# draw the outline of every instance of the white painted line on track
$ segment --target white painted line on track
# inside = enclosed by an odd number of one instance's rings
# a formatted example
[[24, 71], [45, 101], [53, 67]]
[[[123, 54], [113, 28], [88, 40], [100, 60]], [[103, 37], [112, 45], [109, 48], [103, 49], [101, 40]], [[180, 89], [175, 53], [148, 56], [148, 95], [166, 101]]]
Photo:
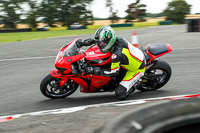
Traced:
[[193, 94], [189, 95], [182, 95], [172, 96], [162, 97], [154, 98], [144, 99], [134, 100], [124, 101], [114, 102], [98, 104], [82, 106], [67, 108], [58, 109], [42, 111], [28, 113], [12, 115], [5, 116], [1, 116], [0, 119], [0, 123], [3, 122], [4, 122], [18, 118], [25, 116], [38, 116], [43, 115], [58, 114], [71, 113], [79, 111], [92, 107], [96, 107], [111, 106], [122, 106], [133, 105], [142, 104], [153, 101], [164, 100], [171, 100], [184, 99], [189, 98], [200, 97], [200, 94]]
[[182, 48], [178, 48], [174, 49], [172, 47], [172, 51], [176, 51], [185, 50], [195, 50], [200, 49], [200, 47], [191, 47], [187, 48], [186, 47]]
[[[0, 59], [0, 62], [11, 61], [15, 61], [24, 60], [28, 60], [41, 59], [55, 58], [57, 57], [55, 56], [45, 56], [41, 57], [33, 57], [19, 58], [10, 58], [4, 59]], [[81, 50], [81, 52], [85, 51], [86, 50]]]
[[[13, 61], [27, 60], [41, 59], [55, 58], [57, 57], [55, 56], [44, 56], [42, 57], [32, 57], [20, 58], [16, 58], [4, 59], [0, 59], [0, 62]], [[172, 51], [188, 50], [193, 50], [200, 49], [200, 47], [195, 47], [191, 48], [181, 48], [173, 49]], [[84, 51], [86, 50], [82, 50], [80, 51]]]
[[11, 61], [16, 61], [23, 60], [27, 60], [40, 59], [54, 58], [56, 58], [56, 56], [45, 56], [43, 57], [32, 57], [20, 58], [16, 58], [4, 59], [0, 59], [0, 62]]

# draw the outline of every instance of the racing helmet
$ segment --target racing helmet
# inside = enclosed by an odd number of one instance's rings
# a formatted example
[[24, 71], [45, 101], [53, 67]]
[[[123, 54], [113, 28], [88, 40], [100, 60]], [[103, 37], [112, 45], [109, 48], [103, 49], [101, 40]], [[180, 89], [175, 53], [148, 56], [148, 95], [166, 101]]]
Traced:
[[99, 30], [98, 28], [94, 36], [96, 44], [97, 44], [101, 52], [105, 53], [109, 52], [109, 51], [112, 47], [116, 41], [116, 36], [114, 30], [109, 26], [102, 26], [104, 27], [100, 27]]

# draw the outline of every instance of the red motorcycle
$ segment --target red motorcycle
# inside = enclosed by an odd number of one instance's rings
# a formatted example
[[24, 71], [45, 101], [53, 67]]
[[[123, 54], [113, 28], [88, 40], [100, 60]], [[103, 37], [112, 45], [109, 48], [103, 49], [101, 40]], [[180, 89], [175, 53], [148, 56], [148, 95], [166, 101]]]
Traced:
[[[117, 86], [123, 78], [125, 76], [126, 70], [120, 67], [120, 73], [115, 77], [110, 77], [110, 76], [97, 73], [91, 74], [86, 74], [84, 71], [86, 67], [96, 66], [94, 67], [96, 68], [100, 67], [102, 69], [109, 69], [111, 65], [111, 52], [106, 53], [102, 53], [96, 45], [91, 46], [90, 48], [83, 52], [81, 52], [79, 48], [76, 47], [76, 43], [77, 39], [62, 47], [58, 53], [55, 62], [55, 69], [50, 72], [42, 81], [40, 85], [40, 89], [43, 95], [49, 98], [55, 99], [56, 98], [64, 98], [72, 94], [79, 88], [81, 92], [85, 93], [104, 92], [113, 92]], [[169, 80], [171, 76], [171, 69], [170, 65], [166, 62], [157, 58], [172, 51], [171, 44], [149, 44], [145, 47], [140, 48], [143, 52], [147, 60], [146, 71], [144, 75], [136, 84], [136, 89], [143, 91], [151, 91], [156, 90], [160, 88], [166, 84]]]

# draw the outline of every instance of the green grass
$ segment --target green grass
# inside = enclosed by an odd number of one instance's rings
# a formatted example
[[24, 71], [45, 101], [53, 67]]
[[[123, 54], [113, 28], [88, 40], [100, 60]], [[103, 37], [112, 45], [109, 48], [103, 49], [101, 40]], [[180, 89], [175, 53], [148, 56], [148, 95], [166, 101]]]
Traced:
[[[33, 32], [26, 32], [10, 33], [0, 33], [0, 43], [13, 42], [20, 41], [31, 40], [42, 39], [56, 37], [70, 36], [75, 35], [92, 34], [94, 34], [96, 30], [97, 29], [86, 29], [82, 30], [74, 30], [58, 31], [53, 31]], [[123, 30], [138, 29], [142, 28], [146, 28], [147, 26], [141, 26], [136, 27], [126, 27], [116, 28], [112, 28], [116, 31]]]

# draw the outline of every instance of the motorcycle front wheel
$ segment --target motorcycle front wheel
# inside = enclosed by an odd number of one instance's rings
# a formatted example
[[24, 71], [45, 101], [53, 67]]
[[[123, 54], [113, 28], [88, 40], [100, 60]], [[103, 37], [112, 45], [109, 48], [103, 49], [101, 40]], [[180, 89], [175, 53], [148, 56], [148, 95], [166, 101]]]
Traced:
[[64, 98], [74, 93], [77, 89], [79, 85], [73, 81], [72, 80], [68, 80], [65, 84], [64, 86], [60, 87], [60, 81], [62, 80], [52, 77], [50, 74], [46, 76], [42, 81], [40, 85], [40, 90], [43, 95], [49, 98], [53, 99]]
[[137, 89], [143, 92], [148, 91], [154, 91], [161, 88], [162, 87], [168, 82], [171, 76], [172, 72], [170, 65], [166, 62], [164, 61], [158, 60], [154, 65], [147, 70], [146, 71], [143, 77], [142, 76], [142, 81], [140, 83], [139, 87]]

